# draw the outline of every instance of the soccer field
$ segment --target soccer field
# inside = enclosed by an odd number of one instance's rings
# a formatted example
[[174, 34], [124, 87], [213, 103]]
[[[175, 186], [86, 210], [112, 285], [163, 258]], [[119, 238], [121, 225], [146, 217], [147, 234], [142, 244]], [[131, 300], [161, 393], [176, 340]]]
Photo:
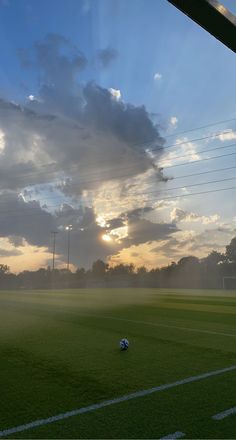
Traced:
[[[236, 438], [236, 344], [236, 292], [145, 289], [83, 289], [62, 291], [0, 292], [0, 339], [1, 351], [0, 374], [1, 389], [0, 436], [4, 438], [160, 438], [168, 436], [172, 438]], [[119, 340], [126, 336], [131, 343], [126, 353], [119, 350]]]

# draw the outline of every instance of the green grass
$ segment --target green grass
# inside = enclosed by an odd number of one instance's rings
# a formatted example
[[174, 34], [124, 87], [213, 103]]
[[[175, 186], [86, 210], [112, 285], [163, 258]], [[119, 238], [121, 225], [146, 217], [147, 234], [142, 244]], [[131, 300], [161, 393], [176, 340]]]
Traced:
[[[236, 335], [236, 292], [145, 289], [83, 289], [63, 291], [0, 292], [0, 347], [1, 351], [0, 374], [1, 394], [0, 431], [9, 428], [137, 391], [236, 364], [236, 337], [200, 332], [202, 330]], [[147, 396], [118, 404], [10, 436], [8, 438], [158, 438], [176, 431], [184, 432], [187, 438], [236, 438], [236, 414], [221, 421], [213, 421], [210, 416], [236, 405], [235, 387], [236, 383], [236, 372], [231, 372], [197, 382], [184, 385]], [[119, 339], [127, 336], [131, 344], [128, 352], [119, 352]]]

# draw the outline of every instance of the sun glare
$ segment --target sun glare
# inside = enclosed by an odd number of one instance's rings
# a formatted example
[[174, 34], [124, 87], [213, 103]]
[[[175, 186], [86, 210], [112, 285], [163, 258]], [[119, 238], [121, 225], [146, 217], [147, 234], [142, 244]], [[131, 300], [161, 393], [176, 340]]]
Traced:
[[103, 240], [107, 242], [111, 242], [112, 240], [112, 239], [109, 235], [105, 234], [103, 234], [102, 237]]

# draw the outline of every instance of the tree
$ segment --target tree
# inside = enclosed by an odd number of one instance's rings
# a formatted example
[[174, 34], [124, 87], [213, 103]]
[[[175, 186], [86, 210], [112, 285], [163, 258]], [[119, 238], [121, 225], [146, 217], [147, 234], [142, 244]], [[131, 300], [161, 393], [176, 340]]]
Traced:
[[216, 265], [220, 262], [224, 261], [225, 259], [225, 255], [216, 251], [212, 251], [204, 260], [207, 264], [212, 265]]
[[92, 266], [92, 272], [93, 276], [101, 278], [104, 278], [106, 272], [108, 268], [108, 265], [101, 260], [98, 260], [94, 262]]
[[227, 260], [231, 261], [236, 262], [236, 237], [234, 237], [231, 241], [229, 245], [227, 246], [226, 247], [226, 256]]
[[10, 271], [10, 267], [4, 264], [0, 264], [0, 275], [1, 277], [9, 273]]

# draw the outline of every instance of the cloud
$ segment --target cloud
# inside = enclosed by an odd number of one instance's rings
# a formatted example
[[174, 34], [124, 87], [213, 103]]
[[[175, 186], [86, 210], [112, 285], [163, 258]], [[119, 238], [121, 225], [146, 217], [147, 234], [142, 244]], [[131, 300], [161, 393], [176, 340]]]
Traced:
[[41, 246], [48, 246], [48, 239], [51, 230], [53, 230], [57, 227], [55, 218], [48, 212], [42, 209], [39, 203], [35, 201], [25, 202], [23, 198], [14, 192], [1, 194], [0, 199], [1, 206], [0, 223], [0, 237], [8, 237], [13, 244], [17, 237], [23, 238], [30, 244]]
[[0, 248], [0, 257], [7, 257], [18, 256], [22, 255], [22, 251], [16, 250], [18, 249], [7, 250], [9, 249]]
[[148, 242], [162, 240], [168, 237], [174, 233], [178, 231], [178, 229], [175, 224], [171, 223], [155, 223], [145, 218], [145, 215], [153, 211], [153, 207], [145, 206], [147, 207], [134, 209], [125, 213], [121, 214], [121, 216], [108, 222], [110, 224], [109, 228], [115, 236], [117, 228], [113, 229], [115, 224], [119, 224], [118, 228], [126, 225], [126, 234], [121, 240], [122, 248], [128, 248], [133, 245], [137, 245]]
[[[79, 76], [87, 63], [85, 55], [68, 38], [50, 33], [43, 41], [36, 42], [32, 48], [18, 52], [23, 67], [40, 73], [40, 87], [34, 94], [28, 96], [25, 106], [0, 99], [0, 201], [2, 208], [0, 219], [0, 237], [7, 237], [14, 246], [20, 248], [23, 241], [30, 246], [35, 246], [41, 249], [49, 249], [49, 239], [51, 230], [60, 230], [57, 239], [57, 253], [62, 262], [66, 257], [67, 247], [64, 231], [66, 224], [73, 224], [73, 242], [72, 259], [75, 264], [89, 265], [95, 258], [106, 258], [114, 252], [138, 242], [150, 241], [158, 237], [167, 237], [177, 229], [173, 224], [155, 223], [141, 216], [139, 211], [132, 212], [132, 206], [137, 204], [137, 197], [133, 196], [133, 205], [129, 204], [130, 198], [126, 197], [126, 207], [122, 206], [122, 197], [113, 197], [119, 187], [120, 194], [127, 181], [130, 186], [142, 182], [142, 176], [151, 175], [156, 178], [155, 183], [165, 179], [158, 167], [158, 162], [164, 152], [164, 140], [160, 135], [158, 127], [152, 120], [144, 106], [135, 106], [120, 99], [120, 91], [116, 89], [106, 89], [93, 82], [85, 83], [79, 81]], [[103, 205], [102, 210], [95, 209], [96, 201], [102, 193], [104, 187], [109, 190], [113, 205], [117, 210], [117, 218], [110, 215], [110, 227], [100, 227], [95, 220], [101, 213], [105, 215], [109, 214]], [[113, 245], [101, 241], [101, 234], [110, 233], [116, 230], [117, 240], [113, 232]], [[159, 147], [154, 163], [147, 151], [147, 146], [154, 144]], [[119, 219], [120, 212], [127, 213]], [[125, 231], [128, 226], [128, 237]], [[58, 208], [63, 199], [64, 203]]]
[[93, 261], [97, 259], [102, 259], [106, 260], [108, 256], [120, 249], [121, 244], [115, 241], [111, 243], [103, 240], [101, 237], [109, 232], [107, 228], [99, 226], [96, 220], [96, 216], [93, 208], [83, 207], [76, 209], [68, 205], [64, 205], [56, 214], [58, 224], [60, 224], [60, 232], [57, 237], [57, 253], [62, 260], [66, 254], [67, 246], [67, 234], [65, 230], [66, 225], [72, 224], [71, 239], [70, 258], [72, 263], [76, 266], [82, 266], [87, 268], [91, 267]]
[[225, 142], [223, 141], [234, 140], [236, 139], [236, 131], [231, 129], [228, 130], [223, 132], [218, 136], [217, 137], [220, 141]]
[[120, 100], [121, 98], [121, 93], [119, 89], [109, 88], [109, 90], [111, 94], [116, 100]]
[[[129, 249], [135, 246], [149, 242], [166, 239], [179, 230], [173, 223], [154, 223], [146, 219], [145, 215], [152, 211], [151, 206], [144, 209], [137, 209], [122, 213], [119, 217], [110, 219], [107, 221], [98, 219], [93, 209], [88, 207], [75, 209], [68, 205], [64, 205], [57, 213], [57, 222], [61, 225], [60, 230], [61, 231], [57, 238], [57, 250], [58, 254], [63, 255], [67, 248], [67, 244], [65, 232], [65, 226], [72, 223], [72, 238], [71, 261], [76, 265], [90, 267], [93, 261], [98, 258], [108, 259], [115, 255], [121, 255], [124, 249]], [[110, 237], [112, 241], [105, 241], [101, 238], [105, 235]]]
[[178, 260], [179, 258], [193, 254], [199, 258], [202, 258], [209, 254], [213, 250], [223, 252], [227, 243], [228, 243], [230, 239], [234, 237], [236, 231], [234, 228], [222, 225], [217, 227], [205, 229], [199, 233], [191, 230], [179, 231], [162, 242], [158, 243], [158, 245], [152, 249], [152, 252], [166, 264], [174, 260]]
[[98, 58], [103, 68], [105, 68], [109, 67], [112, 62], [118, 57], [118, 52], [116, 49], [109, 47], [107, 47], [107, 48], [99, 50], [98, 53]]
[[189, 141], [188, 136], [183, 136], [185, 137], [177, 138], [175, 143], [176, 147], [175, 147], [174, 151], [168, 151], [164, 158], [161, 160], [160, 165], [163, 167], [168, 167], [174, 165], [178, 163], [187, 162], [191, 162], [200, 159], [200, 155], [197, 151], [197, 145], [193, 142]]
[[148, 242], [156, 241], [161, 240], [170, 236], [174, 233], [179, 229], [172, 223], [152, 223], [151, 221], [144, 219], [137, 219], [136, 221], [132, 220], [129, 220], [128, 225], [128, 234], [129, 234], [127, 238], [123, 240], [124, 247], [129, 247], [132, 245], [136, 245]]
[[162, 74], [158, 72], [154, 74], [154, 80], [156, 81], [160, 81], [162, 78]]
[[0, 155], [4, 152], [5, 146], [5, 136], [3, 131], [1, 129], [0, 132]]
[[175, 223], [182, 222], [189, 222], [187, 223], [196, 222], [202, 222], [200, 223], [207, 225], [205, 224], [217, 223], [219, 219], [220, 218], [218, 214], [214, 214], [210, 216], [202, 216], [192, 212], [188, 212], [179, 208], [174, 207], [170, 214], [171, 221]]
[[31, 102], [37, 101], [35, 102], [40, 102], [40, 99], [35, 96], [31, 94], [27, 96], [27, 100]]
[[170, 123], [171, 127], [176, 128], [178, 123], [178, 118], [176, 116], [172, 116], [170, 119]]
[[[59, 173], [67, 173], [72, 193], [77, 189], [78, 194], [81, 193], [81, 188], [91, 187], [91, 182], [99, 178], [104, 182], [126, 174], [128, 178], [153, 168], [152, 161], [145, 151], [146, 142], [153, 140], [163, 146], [163, 141], [144, 108], [124, 104], [113, 99], [110, 92], [95, 85], [86, 85], [85, 95], [87, 103], [83, 110], [81, 117], [82, 126], [65, 117], [44, 114], [6, 102], [0, 100], [0, 127], [2, 135], [1, 144], [5, 146], [4, 153], [0, 166], [0, 188], [23, 188], [32, 182], [35, 184], [53, 181]], [[41, 108], [41, 103], [32, 102], [32, 105]], [[129, 168], [126, 173], [121, 168]], [[97, 188], [97, 182], [92, 186]], [[77, 177], [81, 175], [79, 183]], [[92, 178], [87, 177], [92, 174]]]
[[34, 101], [35, 100], [35, 96], [34, 95], [30, 95], [27, 97], [29, 100], [30, 101]]

